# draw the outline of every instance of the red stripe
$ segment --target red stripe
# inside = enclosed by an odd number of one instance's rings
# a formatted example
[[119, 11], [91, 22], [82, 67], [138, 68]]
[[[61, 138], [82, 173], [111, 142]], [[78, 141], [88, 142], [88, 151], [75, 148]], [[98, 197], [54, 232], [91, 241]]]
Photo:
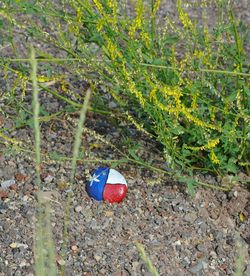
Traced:
[[121, 202], [124, 198], [126, 195], [127, 190], [127, 186], [124, 184], [120, 184], [116, 183], [118, 184], [106, 184], [104, 188], [103, 195], [103, 199], [111, 203], [117, 202]]

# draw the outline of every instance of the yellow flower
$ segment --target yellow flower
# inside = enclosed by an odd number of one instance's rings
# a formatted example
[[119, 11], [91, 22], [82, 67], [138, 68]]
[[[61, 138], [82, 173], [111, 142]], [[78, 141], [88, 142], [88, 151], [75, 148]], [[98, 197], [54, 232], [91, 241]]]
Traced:
[[155, 16], [160, 6], [161, 2], [161, 0], [156, 0], [153, 7], [152, 14], [154, 16]]
[[136, 17], [134, 21], [130, 27], [129, 28], [129, 35], [131, 38], [135, 38], [134, 37], [136, 30], [140, 30], [142, 26], [143, 13], [144, 9], [143, 2], [142, 0], [138, 0], [137, 2], [136, 9]]
[[147, 33], [143, 31], [142, 30], [141, 37], [144, 42], [147, 48], [148, 47], [150, 46], [150, 38], [148, 34], [149, 33]]
[[220, 164], [220, 161], [216, 155], [213, 150], [212, 150], [210, 154], [210, 158], [213, 163], [216, 164]]
[[94, 3], [98, 11], [102, 14], [103, 14], [104, 10], [103, 11], [103, 7], [100, 1], [98, 0], [93, 0]]
[[177, 8], [179, 15], [179, 17], [183, 25], [186, 29], [192, 29], [194, 32], [194, 28], [192, 23], [187, 13], [183, 10], [181, 6], [182, 2], [182, 0], [177, 0]]
[[186, 149], [189, 149], [195, 151], [204, 150], [208, 150], [212, 149], [216, 147], [216, 145], [218, 145], [220, 141], [218, 137], [217, 139], [213, 139], [209, 141], [208, 142], [206, 145], [198, 147], [195, 147], [185, 146]]

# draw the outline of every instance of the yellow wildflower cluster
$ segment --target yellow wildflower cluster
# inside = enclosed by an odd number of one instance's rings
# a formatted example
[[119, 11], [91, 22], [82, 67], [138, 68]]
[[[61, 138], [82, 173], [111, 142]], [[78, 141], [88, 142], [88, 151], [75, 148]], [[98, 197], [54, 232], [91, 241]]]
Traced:
[[185, 82], [181, 75], [183, 74], [183, 72], [187, 71], [191, 64], [192, 60], [192, 58], [189, 52], [186, 52], [184, 58], [180, 60], [179, 65], [177, 69], [177, 72], [176, 72], [179, 76], [179, 85], [181, 85]]
[[142, 31], [141, 36], [141, 37], [147, 48], [150, 46], [150, 38], [148, 33], [144, 31]]
[[143, 14], [144, 8], [143, 2], [142, 0], [138, 0], [137, 2], [136, 9], [136, 17], [134, 21], [130, 27], [129, 28], [129, 36], [132, 38], [134, 38], [136, 30], [141, 29], [142, 25]]
[[196, 48], [193, 54], [193, 57], [195, 57], [199, 60], [200, 59], [204, 56], [204, 52], [202, 51], [200, 51], [197, 49]]
[[124, 79], [124, 80], [126, 83], [130, 92], [135, 95], [139, 102], [142, 107], [144, 107], [146, 102], [146, 101], [141, 92], [137, 89], [135, 84], [133, 80], [132, 79], [131, 74], [127, 71], [126, 67], [125, 62], [123, 62], [121, 67], [121, 71], [123, 75]]
[[194, 151], [205, 150], [209, 150], [214, 148], [219, 144], [220, 140], [218, 137], [217, 139], [213, 139], [209, 141], [208, 142], [206, 145], [198, 147], [195, 147], [185, 146], [186, 149], [189, 149]]
[[126, 113], [127, 119], [141, 132], [142, 132], [147, 135], [151, 137], [152, 135], [150, 133], [146, 131], [143, 125], [144, 124], [140, 124], [133, 118], [135, 117], [132, 117], [127, 111]]
[[118, 49], [117, 47], [106, 34], [103, 34], [103, 36], [106, 42], [106, 48], [111, 59], [112, 60], [114, 61], [116, 58], [122, 58], [122, 54]]
[[50, 77], [48, 77], [44, 75], [41, 75], [37, 76], [37, 81], [41, 83], [49, 82], [54, 81], [60, 80], [64, 78], [64, 77], [65, 76], [61, 75]]
[[152, 15], [154, 18], [160, 6], [161, 2], [161, 0], [156, 0], [153, 6], [152, 13]]
[[104, 24], [107, 24], [115, 30], [117, 30], [117, 15], [118, 7], [117, 2], [116, 0], [112, 1], [110, 0], [107, 2], [108, 6], [112, 9], [112, 13], [110, 14], [106, 13], [106, 12], [102, 4], [99, 0], [93, 0], [94, 3], [98, 11], [102, 17], [97, 22], [97, 30], [100, 32], [103, 28]]
[[214, 123], [215, 119], [215, 116], [217, 109], [215, 106], [212, 106], [209, 108], [210, 112], [210, 117], [211, 121], [213, 121]]
[[103, 7], [100, 1], [98, 0], [93, 0], [93, 2], [95, 5], [100, 14], [103, 15], [105, 14]]
[[212, 150], [210, 154], [210, 157], [211, 161], [215, 164], [220, 164], [220, 161], [213, 150]]
[[208, 27], [206, 23], [205, 17], [203, 17], [204, 22], [204, 26], [203, 30], [204, 34], [204, 38], [206, 46], [210, 45], [210, 42], [211, 40]]
[[192, 29], [190, 30], [195, 31], [195, 29], [188, 15], [183, 9], [181, 6], [182, 4], [182, 0], [177, 0], [177, 8], [179, 15], [179, 17], [184, 27], [184, 28], [188, 29]]
[[82, 18], [83, 12], [81, 8], [79, 6], [76, 10], [76, 22], [72, 22], [69, 18], [68, 20], [69, 24], [69, 31], [70, 33], [74, 33], [75, 36], [78, 36], [80, 32], [80, 29], [82, 25]]
[[[178, 117], [181, 112], [188, 120], [192, 122], [196, 125], [200, 127], [205, 128], [221, 131], [220, 127], [205, 122], [196, 117], [191, 114], [192, 110], [191, 110], [184, 105], [181, 101], [182, 92], [178, 86], [174, 87], [169, 86], [166, 86], [162, 87], [154, 87], [150, 93], [150, 100], [155, 102], [155, 105], [161, 109], [161, 110], [170, 113], [168, 114], [173, 114]], [[168, 103], [162, 104], [158, 99], [157, 94], [158, 90], [162, 94], [167, 101]], [[170, 100], [173, 99], [172, 101]]]
[[116, 13], [118, 9], [118, 5], [116, 0], [108, 0], [107, 3], [108, 7], [111, 8], [114, 13]]
[[182, 106], [181, 112], [185, 115], [187, 119], [191, 121], [196, 125], [201, 127], [215, 130], [220, 131], [221, 131], [221, 128], [215, 125], [214, 125], [207, 123], [192, 115], [188, 109], [188, 107], [187, 109], [183, 103]]
[[198, 108], [197, 99], [199, 95], [199, 93], [195, 93], [197, 94], [191, 96], [192, 100], [191, 105], [191, 110], [193, 110], [193, 111], [197, 109]]
[[242, 106], [242, 93], [243, 93], [242, 89], [238, 89], [237, 92], [236, 98], [237, 104], [237, 108], [240, 110], [238, 111], [242, 111], [243, 107]]
[[116, 0], [108, 0], [107, 2], [108, 6], [112, 9], [112, 15], [111, 15], [112, 17], [110, 19], [110, 23], [111, 23], [114, 28], [114, 25], [116, 30], [117, 20], [118, 8], [118, 4]]

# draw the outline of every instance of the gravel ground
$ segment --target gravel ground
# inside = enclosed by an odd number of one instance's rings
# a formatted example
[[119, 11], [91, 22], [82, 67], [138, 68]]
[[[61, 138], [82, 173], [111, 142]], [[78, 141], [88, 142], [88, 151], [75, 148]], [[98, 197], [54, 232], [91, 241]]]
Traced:
[[[128, 164], [119, 166], [119, 171], [123, 173], [128, 182], [129, 191], [123, 203], [110, 205], [104, 202], [95, 202], [88, 197], [85, 191], [86, 175], [96, 165], [79, 162], [76, 177], [76, 183], [73, 188], [74, 196], [70, 225], [69, 244], [66, 265], [66, 275], [150, 275], [140, 258], [135, 246], [136, 241], [141, 242], [161, 275], [233, 275], [235, 270], [235, 264], [239, 251], [239, 243], [243, 252], [245, 275], [249, 275], [250, 270], [248, 249], [250, 228], [250, 214], [249, 193], [240, 186], [236, 186], [234, 190], [228, 194], [218, 191], [199, 189], [194, 198], [188, 196], [183, 186], [168, 179], [154, 185], [158, 177], [151, 172]], [[32, 248], [35, 217], [37, 188], [34, 179], [34, 167], [32, 159], [24, 153], [8, 156], [2, 153], [0, 157], [0, 182], [2, 186], [0, 204], [0, 275], [33, 275], [33, 257]], [[51, 202], [52, 208], [52, 224], [57, 253], [59, 253], [62, 243], [62, 224], [65, 195], [65, 183], [69, 182], [70, 168], [70, 162], [51, 161], [47, 158], [43, 163], [41, 176], [44, 192]], [[69, 157], [72, 146], [72, 120], [63, 119], [42, 123], [42, 151], [45, 155], [50, 152], [57, 151]], [[103, 126], [110, 133], [104, 137], [116, 144], [121, 139], [120, 132], [112, 127], [99, 116], [90, 114], [87, 119], [88, 127], [94, 129]], [[104, 158], [115, 159], [120, 158], [119, 154], [109, 146], [99, 144], [97, 148], [92, 148], [90, 158]], [[8, 134], [12, 137], [17, 138], [32, 147], [32, 131], [26, 127]], [[86, 133], [83, 138], [83, 144], [86, 149], [96, 143], [96, 138]], [[9, 125], [13, 123], [6, 118], [2, 118], [3, 125]], [[57, 261], [58, 266], [63, 265], [58, 255]], [[59, 103], [49, 105], [58, 109]]]
[[[104, 202], [95, 202], [88, 197], [85, 191], [88, 173], [100, 163], [78, 162], [70, 224], [69, 243], [66, 264], [57, 256], [57, 267], [65, 265], [66, 275], [111, 275], [115, 276], [140, 275], [150, 275], [136, 250], [135, 241], [141, 242], [160, 275], [234, 275], [237, 260], [240, 254], [244, 259], [244, 276], [250, 275], [250, 212], [249, 191], [238, 184], [230, 193], [200, 188], [193, 198], [188, 196], [184, 186], [167, 178], [159, 183], [158, 176], [150, 171], [136, 167], [131, 164], [119, 165], [118, 170], [127, 178], [129, 190], [123, 203], [110, 205]], [[33, 275], [33, 235], [34, 231], [37, 189], [35, 182], [34, 163], [29, 153], [21, 151], [13, 153], [0, 137], [0, 275]], [[44, 193], [49, 199], [51, 206], [52, 225], [57, 254], [62, 247], [63, 215], [65, 196], [65, 190], [70, 176], [70, 161], [52, 161], [48, 155], [56, 152], [71, 157], [74, 122], [77, 116], [62, 116], [42, 124], [42, 146], [43, 160], [41, 177]], [[89, 132], [84, 134], [82, 141], [86, 159], [120, 159], [119, 153], [110, 146], [101, 142]], [[88, 129], [97, 131], [109, 141], [118, 145], [123, 136], [122, 125], [115, 128], [102, 117], [89, 113], [87, 120]], [[165, 166], [157, 154], [156, 145], [141, 136], [132, 129], [127, 130], [135, 141], [140, 140], [149, 153], [144, 159], [153, 158], [156, 165]], [[20, 146], [30, 150], [33, 146], [33, 134], [30, 128], [24, 127], [4, 134], [23, 142]], [[249, 8], [246, 0], [235, 1], [236, 16], [249, 25]], [[49, 112], [56, 112], [62, 108], [62, 104], [47, 94], [40, 99]], [[14, 122], [11, 116], [16, 115], [11, 110], [0, 114], [0, 128], [12, 129]], [[164, 0], [159, 16], [175, 15], [175, 1]], [[212, 7], [208, 12], [209, 25], [213, 24], [216, 14]], [[216, 179], [205, 175], [205, 181], [217, 184]], [[2, 79], [1, 92], [6, 92], [9, 88], [5, 87], [6, 81]], [[0, 102], [0, 107], [6, 111], [7, 100]], [[193, 13], [193, 17], [200, 17], [200, 11], [198, 7]]]

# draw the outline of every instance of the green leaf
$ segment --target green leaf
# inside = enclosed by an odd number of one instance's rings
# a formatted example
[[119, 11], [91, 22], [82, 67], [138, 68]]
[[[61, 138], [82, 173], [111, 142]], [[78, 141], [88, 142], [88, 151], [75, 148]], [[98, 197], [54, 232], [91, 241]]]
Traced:
[[195, 180], [193, 179], [188, 179], [187, 184], [188, 194], [192, 197], [194, 197], [195, 193]]
[[237, 167], [235, 163], [232, 159], [233, 158], [229, 159], [227, 166], [228, 167], [226, 167], [228, 171], [236, 174], [237, 172]]

